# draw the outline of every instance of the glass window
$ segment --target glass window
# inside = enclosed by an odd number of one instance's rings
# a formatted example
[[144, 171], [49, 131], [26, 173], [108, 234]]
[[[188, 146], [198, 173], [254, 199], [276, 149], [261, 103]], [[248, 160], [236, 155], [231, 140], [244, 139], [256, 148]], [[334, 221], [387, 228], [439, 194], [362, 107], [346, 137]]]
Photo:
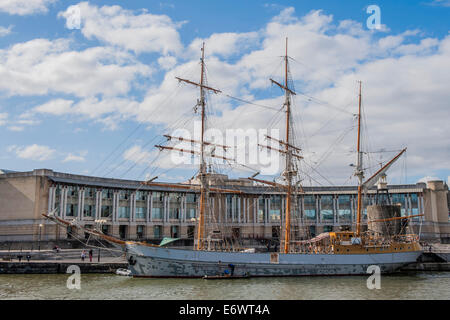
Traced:
[[174, 238], [178, 238], [179, 236], [179, 226], [171, 226], [171, 237]]
[[349, 195], [339, 195], [338, 198], [338, 207], [339, 221], [351, 221], [351, 196]]
[[119, 192], [119, 199], [122, 200], [129, 200], [130, 198], [130, 192], [125, 190], [123, 190]]
[[113, 197], [113, 191], [110, 189], [103, 189], [102, 192], [102, 199], [112, 199]]
[[169, 211], [169, 218], [172, 219], [179, 219], [180, 215], [180, 209], [178, 208], [170, 208]]
[[142, 191], [137, 191], [136, 194], [136, 200], [139, 201], [145, 201], [146, 199], [146, 193]]
[[321, 221], [328, 220], [333, 220], [333, 196], [329, 195], [331, 196], [321, 196], [320, 199], [320, 209]]
[[411, 213], [412, 215], [416, 215], [419, 214], [419, 210], [418, 195], [414, 193], [412, 194], [410, 194], [411, 202]]
[[[363, 193], [362, 198], [362, 212], [361, 210], [362, 215], [362, 219], [367, 219], [367, 206], [369, 206], [370, 205], [373, 198], [371, 195], [364, 195]], [[358, 203], [358, 197], [356, 196], [354, 197], [355, 219], [356, 219]]]
[[186, 195], [186, 219], [188, 220], [196, 218], [197, 208], [197, 194], [189, 193], [187, 194]]
[[264, 222], [264, 218], [266, 210], [265, 203], [266, 203], [265, 198], [261, 197], [258, 200], [258, 222]]
[[61, 186], [59, 185], [57, 186], [56, 187], [55, 192], [55, 196], [58, 197], [60, 196], [61, 192]]
[[233, 195], [227, 194], [226, 197], [226, 203], [227, 213], [227, 217], [230, 221], [233, 217]]
[[195, 226], [188, 226], [187, 231], [187, 236], [189, 239], [193, 239], [195, 234]]
[[136, 232], [138, 239], [140, 239], [144, 238], [144, 226], [142, 225], [138, 225], [136, 228]]
[[153, 207], [155, 208], [152, 208], [152, 219], [162, 219], [162, 208], [157, 207]]
[[304, 214], [306, 219], [311, 220], [316, 220], [316, 203], [315, 196], [311, 195], [307, 195], [305, 196], [304, 197]]
[[101, 217], [108, 217], [112, 216], [112, 206], [107, 205], [103, 205], [101, 208]]
[[169, 219], [179, 219], [180, 217], [181, 207], [181, 203], [182, 197], [180, 193], [170, 193], [169, 196]]
[[95, 198], [96, 192], [94, 188], [86, 188], [85, 191], [85, 198]]
[[197, 194], [186, 194], [186, 202], [189, 203], [196, 203], [197, 201]]
[[67, 193], [68, 197], [78, 197], [78, 187], [70, 186], [68, 187], [67, 188]]
[[189, 208], [187, 211], [186, 215], [186, 219], [195, 219], [196, 217], [196, 208]]
[[397, 205], [401, 205], [401, 215], [404, 216], [406, 215], [405, 205], [405, 201], [406, 195], [404, 194], [398, 194], [394, 193], [393, 195], [392, 193], [392, 204]]
[[118, 218], [129, 218], [130, 216], [130, 207], [126, 206], [120, 206], [118, 209]]
[[108, 235], [109, 233], [109, 225], [102, 225], [101, 228], [103, 234]]
[[[292, 199], [292, 203], [291, 207], [292, 209], [291, 213], [292, 215], [292, 219], [297, 220], [300, 218], [301, 206], [301, 198], [299, 197], [293, 197]], [[297, 203], [294, 202], [297, 201]]]
[[154, 226], [153, 228], [154, 234], [154, 238], [158, 239], [161, 238], [162, 238], [162, 226]]
[[136, 207], [135, 210], [136, 210], [135, 215], [136, 215], [136, 219], [145, 219], [146, 217], [146, 207]]
[[66, 209], [66, 216], [77, 216], [78, 212], [78, 205], [76, 204], [67, 204]]
[[281, 204], [282, 206], [281, 196], [277, 195], [275, 195], [271, 197], [270, 204], [270, 221], [280, 221], [281, 217]]
[[84, 217], [94, 217], [95, 215], [95, 207], [94, 205], [86, 204], [85, 203], [83, 211]]
[[164, 201], [164, 197], [163, 193], [159, 192], [153, 192], [152, 194], [152, 198], [154, 203], [157, 202], [162, 202]]

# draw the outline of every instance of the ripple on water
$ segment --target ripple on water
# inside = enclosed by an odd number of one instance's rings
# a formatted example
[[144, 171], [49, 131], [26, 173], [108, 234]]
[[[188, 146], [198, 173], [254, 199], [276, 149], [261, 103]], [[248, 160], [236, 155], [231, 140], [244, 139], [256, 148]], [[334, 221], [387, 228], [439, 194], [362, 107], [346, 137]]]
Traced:
[[287, 278], [257, 278], [216, 281], [197, 279], [137, 279], [109, 274], [90, 274], [81, 276], [81, 290], [67, 290], [66, 283], [69, 275], [0, 275], [0, 299], [150, 299], [165, 299], [169, 300], [180, 299], [238, 299], [294, 299], [298, 300], [305, 299], [450, 299], [450, 272], [429, 272], [390, 276], [381, 276], [381, 290], [369, 290], [366, 285], [367, 277], [363, 276], [345, 277], [309, 277]]

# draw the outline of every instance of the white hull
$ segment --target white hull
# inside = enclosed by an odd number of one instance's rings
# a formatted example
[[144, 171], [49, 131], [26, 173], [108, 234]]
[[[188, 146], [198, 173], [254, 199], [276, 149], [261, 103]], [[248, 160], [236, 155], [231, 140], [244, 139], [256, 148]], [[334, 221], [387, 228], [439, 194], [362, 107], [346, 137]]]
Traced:
[[363, 254], [279, 254], [278, 259], [269, 253], [218, 252], [214, 251], [197, 251], [144, 246], [134, 243], [127, 243], [127, 257], [129, 261], [129, 269], [134, 277], [197, 277], [212, 276], [222, 274], [226, 269], [230, 270], [229, 263], [234, 265], [234, 275], [241, 276], [248, 274], [252, 277], [261, 276], [302, 276], [325, 275], [360, 275], [367, 274], [367, 268], [371, 265], [376, 265], [380, 267], [382, 273], [391, 273], [408, 264], [416, 262], [422, 251], [387, 253]]

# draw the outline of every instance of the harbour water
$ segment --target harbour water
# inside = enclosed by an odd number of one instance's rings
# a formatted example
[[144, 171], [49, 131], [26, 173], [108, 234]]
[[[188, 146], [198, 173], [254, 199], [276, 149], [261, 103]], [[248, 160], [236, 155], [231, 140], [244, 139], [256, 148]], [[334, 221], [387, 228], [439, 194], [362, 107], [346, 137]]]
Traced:
[[398, 275], [381, 276], [381, 289], [367, 289], [368, 276], [334, 277], [265, 278], [223, 280], [185, 279], [138, 279], [110, 274], [91, 274], [81, 275], [81, 290], [67, 288], [66, 284], [70, 275], [60, 274], [36, 275], [0, 275], [0, 299], [123, 299], [161, 299], [165, 300], [184, 299], [192, 300], [215, 299], [280, 299], [284, 300], [323, 299], [381, 299], [385, 300], [406, 299], [428, 299], [432, 300], [443, 299], [450, 300], [450, 272], [424, 272]]

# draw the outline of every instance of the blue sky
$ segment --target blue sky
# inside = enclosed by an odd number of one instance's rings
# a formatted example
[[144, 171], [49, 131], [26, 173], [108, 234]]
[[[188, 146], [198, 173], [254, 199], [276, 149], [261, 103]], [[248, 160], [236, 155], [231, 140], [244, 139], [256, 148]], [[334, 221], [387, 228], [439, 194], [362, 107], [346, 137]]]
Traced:
[[[20, 171], [46, 167], [58, 171], [120, 178], [143, 179], [147, 176], [160, 175], [162, 180], [184, 180], [196, 172], [190, 167], [172, 167], [153, 147], [161, 135], [173, 131], [173, 121], [190, 126], [197, 92], [177, 84], [173, 75], [198, 79], [199, 44], [205, 40], [209, 83], [233, 96], [275, 107], [282, 104], [282, 92], [269, 86], [269, 76], [281, 77], [281, 69], [277, 70], [283, 50], [284, 38], [289, 36], [292, 75], [295, 88], [315, 100], [298, 98], [297, 105], [298, 142], [305, 151], [305, 184], [346, 184], [356, 182], [351, 179], [355, 130], [347, 131], [357, 104], [356, 79], [364, 82], [364, 108], [367, 113], [368, 138], [364, 145], [367, 151], [398, 150], [407, 145], [409, 153], [392, 170], [391, 181], [395, 183], [413, 183], [425, 177], [447, 180], [450, 175], [450, 132], [448, 128], [449, 75], [450, 61], [450, 2], [446, 0], [400, 1], [283, 1], [272, 2], [252, 1], [130, 1], [0, 0], [0, 135], [0, 168]], [[212, 119], [221, 131], [230, 128], [267, 128], [268, 123], [282, 130], [281, 122], [269, 121], [276, 115], [255, 106], [238, 103], [223, 96], [211, 97]], [[380, 6], [382, 30], [368, 30], [366, 7], [374, 4]], [[67, 27], [69, 7], [81, 7], [81, 29]], [[369, 173], [396, 153], [369, 153]], [[221, 168], [226, 174], [246, 176], [248, 172], [233, 173], [226, 168]]]

